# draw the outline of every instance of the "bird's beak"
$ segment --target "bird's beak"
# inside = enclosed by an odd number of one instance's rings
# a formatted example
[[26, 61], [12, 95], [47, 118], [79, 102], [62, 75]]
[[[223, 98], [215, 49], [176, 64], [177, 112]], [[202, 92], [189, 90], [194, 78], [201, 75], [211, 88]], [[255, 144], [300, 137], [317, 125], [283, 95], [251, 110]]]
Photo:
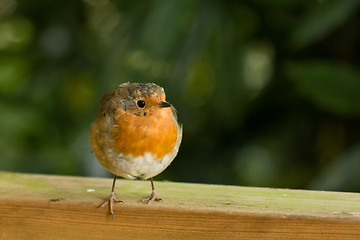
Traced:
[[173, 106], [171, 104], [165, 101], [160, 101], [158, 106], [161, 108], [169, 107]]

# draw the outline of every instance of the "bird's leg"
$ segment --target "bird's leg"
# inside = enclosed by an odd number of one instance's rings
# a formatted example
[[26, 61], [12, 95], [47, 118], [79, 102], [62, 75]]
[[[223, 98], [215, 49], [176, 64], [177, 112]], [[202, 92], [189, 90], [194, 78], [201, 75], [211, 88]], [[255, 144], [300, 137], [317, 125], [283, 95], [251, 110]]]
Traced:
[[107, 205], [108, 203], [109, 205], [110, 212], [112, 216], [112, 218], [114, 218], [113, 209], [113, 205], [114, 201], [116, 203], [124, 203], [123, 201], [119, 200], [117, 200], [114, 192], [114, 189], [117, 176], [115, 174], [114, 176], [112, 188], [112, 191], [108, 199], [103, 202], [99, 207], [100, 208], [101, 208]]
[[162, 201], [162, 199], [157, 197], [156, 194], [154, 187], [153, 179], [151, 178], [150, 178], [152, 190], [151, 195], [147, 198], [142, 199], [142, 201], [147, 203], [148, 204], [153, 201]]

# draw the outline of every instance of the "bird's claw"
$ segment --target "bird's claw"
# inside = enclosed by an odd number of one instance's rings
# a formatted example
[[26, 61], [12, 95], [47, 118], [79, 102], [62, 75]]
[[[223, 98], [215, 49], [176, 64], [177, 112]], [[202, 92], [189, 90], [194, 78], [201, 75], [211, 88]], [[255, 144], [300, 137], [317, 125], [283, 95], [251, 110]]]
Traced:
[[162, 201], [162, 199], [157, 197], [156, 194], [156, 192], [154, 191], [152, 191], [151, 195], [148, 197], [141, 200], [142, 202], [146, 202], [148, 204], [153, 201]]
[[108, 203], [109, 205], [110, 212], [112, 216], [112, 218], [114, 218], [113, 209], [114, 202], [117, 203], [125, 203], [121, 200], [117, 200], [114, 192], [112, 192], [107, 200], [106, 200], [98, 207], [101, 208], [107, 205]]

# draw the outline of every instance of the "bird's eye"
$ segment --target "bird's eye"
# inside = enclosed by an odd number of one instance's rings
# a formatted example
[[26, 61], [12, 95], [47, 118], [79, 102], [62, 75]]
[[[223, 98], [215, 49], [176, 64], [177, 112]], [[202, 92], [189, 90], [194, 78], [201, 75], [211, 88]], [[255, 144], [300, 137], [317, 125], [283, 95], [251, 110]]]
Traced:
[[137, 106], [140, 108], [144, 108], [145, 106], [145, 101], [141, 100], [138, 100], [137, 102]]

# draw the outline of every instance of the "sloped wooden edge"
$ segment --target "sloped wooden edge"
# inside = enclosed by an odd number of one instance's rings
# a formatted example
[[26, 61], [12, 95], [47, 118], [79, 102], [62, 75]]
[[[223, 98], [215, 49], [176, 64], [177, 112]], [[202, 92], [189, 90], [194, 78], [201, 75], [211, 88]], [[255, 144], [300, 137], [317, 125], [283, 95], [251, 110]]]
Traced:
[[91, 238], [117, 239], [121, 235], [122, 239], [143, 237], [147, 239], [177, 239], [182, 238], [210, 239], [247, 237], [257, 239], [360, 239], [360, 194], [354, 193], [311, 191], [261, 188], [165, 182], [155, 182], [157, 193], [164, 200], [146, 205], [138, 200], [150, 194], [150, 183], [145, 181], [118, 180], [116, 189], [117, 197], [126, 203], [115, 206], [115, 219], [111, 218], [107, 209], [98, 209], [98, 205], [109, 195], [112, 179], [41, 175], [0, 172], [0, 236], [7, 236], [6, 239], [22, 238], [26, 239], [39, 238], [46, 235], [53, 239], [66, 238], [70, 239]]

